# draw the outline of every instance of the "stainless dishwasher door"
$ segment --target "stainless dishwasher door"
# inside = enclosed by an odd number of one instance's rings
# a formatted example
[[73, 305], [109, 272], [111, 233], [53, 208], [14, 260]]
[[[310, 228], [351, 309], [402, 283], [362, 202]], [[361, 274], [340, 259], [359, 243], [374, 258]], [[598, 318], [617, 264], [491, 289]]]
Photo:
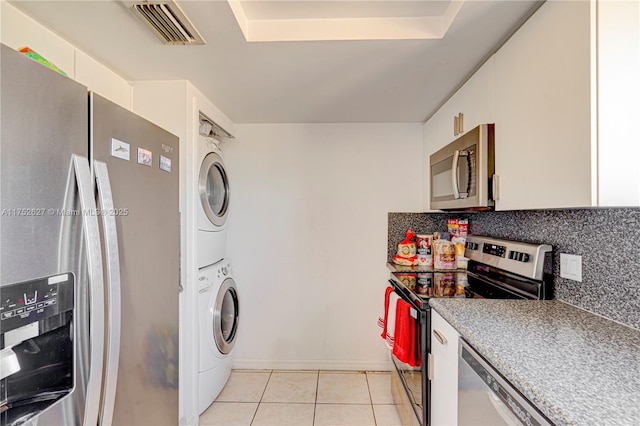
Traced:
[[458, 426], [469, 426], [526, 425], [553, 425], [543, 415], [503, 378], [476, 352], [462, 339], [460, 339], [459, 373], [458, 380]]

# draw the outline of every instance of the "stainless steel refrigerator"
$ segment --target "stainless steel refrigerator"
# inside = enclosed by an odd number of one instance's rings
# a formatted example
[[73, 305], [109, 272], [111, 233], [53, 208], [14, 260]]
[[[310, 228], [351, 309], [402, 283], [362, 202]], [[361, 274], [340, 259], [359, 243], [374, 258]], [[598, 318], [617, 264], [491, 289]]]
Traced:
[[178, 319], [179, 267], [178, 138], [129, 111], [91, 92], [80, 84], [7, 47], [1, 45], [0, 70], [0, 424], [36, 424], [40, 425], [103, 424], [178, 424]]

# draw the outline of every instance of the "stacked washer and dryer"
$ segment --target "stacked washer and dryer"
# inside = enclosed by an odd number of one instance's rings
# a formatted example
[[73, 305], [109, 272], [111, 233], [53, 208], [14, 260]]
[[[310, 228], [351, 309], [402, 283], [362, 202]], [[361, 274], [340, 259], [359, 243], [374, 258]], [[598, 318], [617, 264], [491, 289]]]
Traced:
[[229, 183], [219, 143], [211, 123], [201, 117], [199, 144], [199, 152], [200, 168], [197, 185], [199, 196], [196, 208], [198, 212], [197, 251], [198, 279], [197, 285], [199, 342], [198, 409], [201, 414], [217, 397], [229, 378], [231, 371], [231, 356], [237, 335], [239, 315], [238, 293], [232, 272], [231, 263], [225, 257], [227, 222], [229, 207]]

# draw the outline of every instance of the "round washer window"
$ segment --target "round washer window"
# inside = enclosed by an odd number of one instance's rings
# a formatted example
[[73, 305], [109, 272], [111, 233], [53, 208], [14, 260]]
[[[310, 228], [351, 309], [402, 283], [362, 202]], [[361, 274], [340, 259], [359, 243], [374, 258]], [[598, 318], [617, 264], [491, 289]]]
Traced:
[[227, 206], [227, 184], [225, 172], [220, 163], [215, 163], [211, 165], [207, 174], [206, 185], [206, 196], [210, 207], [216, 216], [221, 216], [225, 213]]
[[239, 318], [239, 310], [238, 297], [234, 281], [231, 279], [226, 279], [223, 283], [217, 295], [215, 303], [213, 321], [213, 332], [216, 345], [220, 352], [224, 354], [229, 353], [235, 344], [235, 339], [237, 331]]
[[232, 340], [235, 334], [236, 326], [236, 320], [237, 316], [236, 314], [237, 304], [231, 290], [227, 290], [223, 298], [221, 313], [221, 333], [224, 340], [228, 343]]
[[211, 152], [205, 158], [201, 166], [199, 178], [199, 187], [201, 203], [205, 214], [210, 221], [217, 226], [221, 226], [225, 223], [229, 204], [229, 185], [227, 176], [222, 159], [217, 153]]

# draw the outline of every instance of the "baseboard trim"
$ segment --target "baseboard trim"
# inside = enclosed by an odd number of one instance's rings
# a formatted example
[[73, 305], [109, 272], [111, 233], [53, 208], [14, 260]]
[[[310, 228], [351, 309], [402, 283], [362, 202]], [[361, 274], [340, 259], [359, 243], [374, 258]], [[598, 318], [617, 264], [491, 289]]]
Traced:
[[342, 371], [346, 370], [353, 371], [391, 371], [391, 366], [390, 361], [360, 361], [338, 360], [270, 360], [240, 359], [232, 359], [232, 369], [247, 369], [270, 370], [331, 370]]

